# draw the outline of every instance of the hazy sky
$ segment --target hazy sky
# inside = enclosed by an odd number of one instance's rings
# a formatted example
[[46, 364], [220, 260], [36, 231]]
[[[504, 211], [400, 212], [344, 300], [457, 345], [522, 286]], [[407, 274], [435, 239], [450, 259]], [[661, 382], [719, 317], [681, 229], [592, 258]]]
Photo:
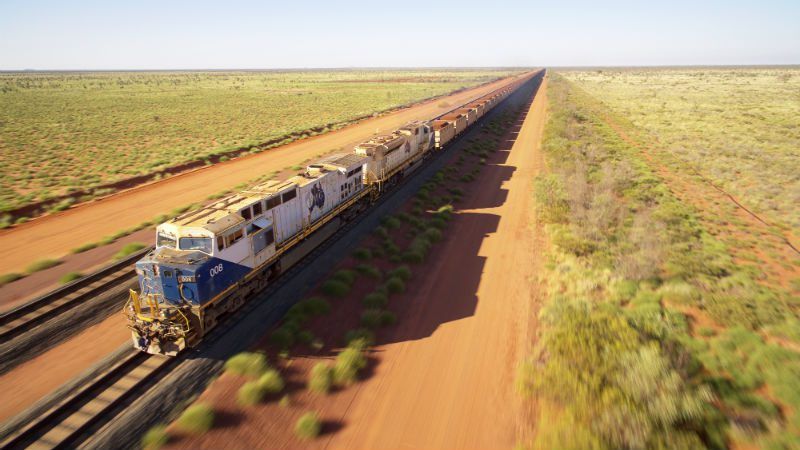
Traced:
[[706, 1], [569, 1], [435, 0], [371, 1], [216, 1], [102, 1], [0, 0], [0, 70], [37, 69], [160, 69], [437, 66], [682, 65], [713, 64], [800, 64], [800, 0]]

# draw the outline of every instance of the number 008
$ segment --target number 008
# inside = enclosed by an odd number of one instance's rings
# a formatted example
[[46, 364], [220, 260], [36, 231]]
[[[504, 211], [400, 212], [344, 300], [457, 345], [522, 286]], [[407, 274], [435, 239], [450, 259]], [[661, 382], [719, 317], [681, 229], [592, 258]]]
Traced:
[[223, 271], [223, 266], [222, 264], [218, 264], [218, 265], [211, 268], [209, 272], [211, 277], [213, 277]]

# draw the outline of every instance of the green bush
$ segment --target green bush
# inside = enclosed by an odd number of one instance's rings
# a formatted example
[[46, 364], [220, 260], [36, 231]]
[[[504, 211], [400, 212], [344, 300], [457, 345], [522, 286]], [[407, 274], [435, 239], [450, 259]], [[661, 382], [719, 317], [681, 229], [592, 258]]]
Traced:
[[409, 250], [403, 253], [399, 260], [403, 262], [414, 264], [418, 264], [423, 262], [426, 256], [422, 252]]
[[362, 300], [362, 303], [365, 308], [369, 308], [378, 309], [385, 307], [388, 303], [388, 296], [383, 292], [378, 291], [367, 294]]
[[295, 342], [295, 338], [294, 333], [290, 328], [282, 327], [273, 331], [270, 336], [270, 343], [276, 347], [281, 349], [286, 350], [293, 346]]
[[407, 281], [411, 278], [412, 274], [411, 270], [407, 265], [402, 265], [388, 272], [388, 278], [398, 278], [403, 281]]
[[374, 334], [368, 329], [362, 328], [351, 330], [345, 333], [344, 339], [344, 343], [348, 346], [355, 342], [363, 343], [364, 345], [368, 345], [374, 342]]
[[402, 226], [402, 222], [398, 219], [395, 217], [386, 217], [383, 221], [383, 226], [391, 230], [400, 228]]
[[381, 238], [385, 238], [384, 239], [389, 237], [389, 234], [387, 228], [383, 226], [379, 226], [374, 230], [374, 234]]
[[373, 256], [371, 250], [367, 248], [362, 247], [355, 250], [352, 254], [353, 257], [360, 260], [368, 260], [372, 259]]
[[322, 315], [326, 315], [331, 311], [331, 306], [329, 302], [322, 298], [318, 297], [310, 297], [312, 298], [305, 299], [298, 303], [302, 312], [308, 315], [317, 316]]
[[311, 370], [308, 385], [308, 389], [313, 392], [327, 394], [332, 386], [333, 378], [333, 369], [328, 364], [320, 362], [314, 365]]
[[93, 242], [91, 243], [84, 244], [71, 250], [71, 253], [76, 254], [78, 254], [95, 248], [99, 246], [99, 243]]
[[327, 295], [334, 297], [344, 297], [350, 290], [350, 285], [344, 282], [335, 279], [331, 279], [322, 284], [322, 291]]
[[388, 326], [393, 325], [397, 322], [397, 318], [395, 314], [391, 311], [383, 310], [380, 315], [380, 326]]
[[144, 450], [157, 450], [168, 444], [170, 438], [165, 425], [156, 425], [148, 430], [142, 438], [141, 445]]
[[401, 278], [393, 277], [388, 279], [385, 285], [387, 289], [390, 293], [400, 293], [404, 292], [406, 288], [405, 284]]
[[52, 259], [43, 259], [30, 264], [25, 271], [27, 274], [31, 274], [40, 271], [48, 269], [61, 264], [61, 261]]
[[368, 309], [363, 311], [361, 315], [360, 322], [362, 326], [368, 328], [373, 329], [378, 328], [381, 324], [381, 310], [373, 309]]
[[195, 404], [186, 409], [176, 421], [176, 426], [182, 431], [189, 434], [196, 435], [204, 434], [212, 428], [215, 416], [213, 409], [209, 406], [205, 404]]
[[320, 434], [322, 425], [315, 413], [309, 412], [299, 418], [295, 426], [295, 434], [300, 438], [306, 440], [314, 439]]
[[309, 330], [300, 330], [296, 335], [296, 341], [301, 344], [308, 345], [312, 343], [315, 337], [313, 333]]
[[364, 352], [366, 345], [364, 340], [357, 339], [350, 342], [347, 347], [338, 354], [333, 369], [333, 379], [336, 384], [342, 386], [352, 385], [357, 379], [359, 371], [366, 367], [367, 361]]
[[122, 259], [143, 249], [147, 246], [141, 243], [136, 242], [127, 244], [119, 251], [114, 255], [114, 259]]
[[9, 273], [1, 275], [0, 276], [0, 286], [7, 284], [20, 279], [24, 278], [24, 275], [16, 273]]
[[330, 279], [333, 280], [339, 281], [346, 284], [350, 286], [354, 283], [357, 278], [358, 274], [355, 270], [342, 269], [333, 274]]
[[357, 266], [355, 270], [359, 273], [369, 278], [375, 279], [379, 279], [382, 277], [382, 273], [378, 267], [371, 265], [362, 264]]
[[261, 353], [247, 352], [243, 352], [233, 356], [227, 360], [224, 366], [225, 371], [241, 376], [246, 376], [252, 378], [256, 378], [262, 375], [269, 367], [266, 356]]
[[438, 228], [432, 227], [425, 230], [424, 235], [427, 240], [431, 242], [436, 242], [440, 241], [442, 237], [442, 233]]
[[259, 387], [264, 390], [265, 393], [270, 394], [274, 394], [283, 390], [285, 386], [284, 381], [278, 371], [274, 369], [268, 369], [257, 381]]
[[79, 279], [83, 277], [84, 276], [82, 273], [78, 272], [69, 272], [59, 278], [59, 282], [62, 284], [66, 284]]
[[261, 386], [258, 381], [249, 381], [242, 385], [237, 392], [237, 403], [241, 406], [252, 406], [261, 402], [266, 394], [265, 390]]

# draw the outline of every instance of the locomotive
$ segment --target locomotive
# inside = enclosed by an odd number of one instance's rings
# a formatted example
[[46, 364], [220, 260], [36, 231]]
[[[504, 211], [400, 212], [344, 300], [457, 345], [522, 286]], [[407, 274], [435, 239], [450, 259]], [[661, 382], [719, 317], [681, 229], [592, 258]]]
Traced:
[[387, 189], [419, 166], [420, 162], [459, 135], [516, 89], [528, 77], [525, 77], [429, 122], [414, 121], [391, 133], [377, 136], [356, 146], [353, 152], [330, 156], [309, 165], [303, 173], [282, 181], [267, 181], [200, 208], [186, 212], [157, 226], [155, 247], [135, 264], [139, 291], [132, 290], [124, 308], [134, 347], [149, 353], [174, 356], [187, 347], [195, 347], [226, 313], [236, 310], [253, 294], [262, 290], [272, 281], [332, 234], [340, 225], [363, 211]]

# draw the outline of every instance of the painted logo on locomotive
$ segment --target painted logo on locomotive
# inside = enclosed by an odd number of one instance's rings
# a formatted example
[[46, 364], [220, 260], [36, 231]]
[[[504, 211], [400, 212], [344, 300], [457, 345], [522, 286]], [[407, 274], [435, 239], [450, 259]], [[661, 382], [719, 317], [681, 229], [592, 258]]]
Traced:
[[322, 209], [324, 205], [325, 201], [325, 194], [322, 188], [318, 182], [312, 187], [311, 192], [310, 190], [311, 195], [308, 202], [309, 213], [311, 213], [315, 207]]

